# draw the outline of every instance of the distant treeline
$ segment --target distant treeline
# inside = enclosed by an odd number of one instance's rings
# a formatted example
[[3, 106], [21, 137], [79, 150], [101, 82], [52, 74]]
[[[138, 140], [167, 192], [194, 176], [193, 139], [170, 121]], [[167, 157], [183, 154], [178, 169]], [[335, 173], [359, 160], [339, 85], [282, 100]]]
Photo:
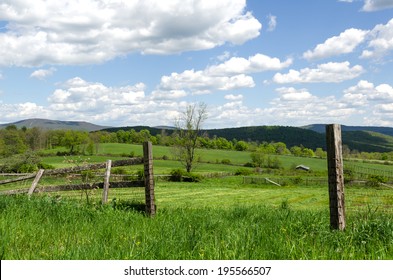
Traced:
[[[65, 146], [68, 154], [81, 154], [92, 155], [98, 153], [100, 143], [121, 143], [140, 144], [146, 141], [150, 141], [155, 145], [172, 146], [182, 141], [174, 129], [149, 129], [145, 127], [112, 130], [108, 131], [84, 132], [72, 130], [46, 130], [38, 128], [23, 128], [19, 129], [12, 125], [0, 130], [0, 157], [8, 157], [18, 154], [22, 154], [28, 151], [38, 151], [44, 149], [52, 149]], [[258, 150], [264, 153], [281, 155], [290, 154], [297, 156], [314, 157], [325, 157], [326, 153], [322, 141], [325, 135], [304, 129], [289, 127], [263, 127], [263, 134], [260, 127], [216, 130], [208, 130], [203, 132], [198, 140], [200, 148], [246, 151], [252, 152]], [[355, 149], [350, 149], [349, 145], [343, 145], [344, 156], [356, 158], [383, 160], [393, 160], [393, 151], [387, 152], [361, 152]], [[365, 133], [364, 137], [368, 137], [369, 133]], [[322, 146], [316, 146], [318, 142]]]

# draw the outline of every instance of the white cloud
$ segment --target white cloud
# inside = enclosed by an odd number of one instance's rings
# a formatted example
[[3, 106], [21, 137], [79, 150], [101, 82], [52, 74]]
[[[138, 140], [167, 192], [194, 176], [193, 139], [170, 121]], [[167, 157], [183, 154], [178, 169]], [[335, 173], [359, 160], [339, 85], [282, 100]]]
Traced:
[[182, 90], [174, 90], [164, 91], [156, 90], [152, 92], [151, 97], [154, 100], [172, 100], [178, 99], [184, 97], [188, 96], [187, 95], [186, 91]]
[[78, 77], [76, 77], [68, 81], [63, 85], [64, 89], [56, 89], [48, 99], [51, 104], [49, 107], [55, 111], [67, 111], [87, 113], [90, 112], [94, 113], [100, 111], [100, 110], [105, 111], [112, 109], [116, 106], [129, 105], [134, 105], [139, 103], [145, 96], [144, 90], [145, 85], [141, 83], [131, 86], [115, 88], [108, 87], [100, 83], [90, 83]]
[[287, 67], [292, 63], [292, 59], [288, 59], [282, 63], [279, 58], [274, 58], [261, 54], [257, 54], [248, 58], [248, 59], [240, 57], [233, 57], [222, 63], [210, 66], [203, 70], [195, 71], [194, 69], [190, 70], [186, 70], [181, 73], [177, 73], [175, 72], [168, 76], [163, 76], [157, 90], [162, 94], [166, 91], [183, 90], [192, 94], [207, 94], [217, 90], [232, 90], [242, 88], [251, 88], [255, 86], [255, 83], [252, 77], [245, 74], [267, 71], [278, 70]]
[[343, 81], [352, 79], [357, 77], [364, 72], [363, 66], [357, 65], [350, 67], [350, 62], [346, 61], [341, 63], [331, 62], [327, 63], [318, 65], [317, 68], [312, 69], [308, 68], [304, 68], [299, 71], [291, 69], [287, 74], [278, 73], [274, 75], [273, 80], [274, 82], [279, 84], [290, 83], [338, 83]]
[[216, 127], [248, 126], [269, 124], [274, 125], [290, 124], [296, 126], [304, 125], [317, 122], [320, 123], [326, 123], [337, 122], [344, 123], [352, 117], [360, 113], [364, 113], [342, 102], [333, 96], [321, 97], [311, 94], [307, 89], [283, 88], [276, 89], [278, 97], [274, 99], [267, 106], [259, 106], [255, 104], [251, 107], [245, 105], [246, 100], [241, 99], [237, 100], [228, 99], [228, 102], [218, 106], [213, 111], [209, 112], [209, 125]]
[[357, 85], [350, 87], [344, 91], [342, 101], [352, 107], [356, 107], [358, 110], [362, 110], [369, 113], [364, 118], [364, 122], [366, 125], [391, 126], [393, 125], [393, 87], [388, 84], [381, 84], [376, 86], [372, 83], [364, 80], [360, 80]]
[[393, 87], [388, 84], [382, 84], [375, 86], [374, 84], [364, 80], [360, 80], [357, 85], [350, 87], [344, 91], [344, 95], [343, 99], [349, 103], [354, 104], [365, 106], [369, 105], [368, 101], [375, 101], [387, 103], [392, 102], [393, 104]]
[[194, 94], [204, 94], [209, 93], [213, 90], [231, 90], [239, 88], [250, 87], [256, 86], [252, 78], [252, 77], [241, 74], [233, 76], [209, 76], [206, 72], [202, 71], [187, 70], [181, 73], [173, 73], [169, 76], [162, 76], [160, 84], [158, 89], [167, 91], [176, 90], [186, 90]]
[[328, 39], [322, 44], [317, 45], [313, 51], [309, 50], [303, 54], [303, 57], [307, 59], [318, 59], [325, 58], [342, 54], [350, 53], [360, 44], [364, 41], [366, 36], [368, 32], [363, 30], [351, 28], [344, 31], [339, 36], [335, 36]]
[[305, 89], [296, 89], [292, 87], [286, 88], [288, 87], [282, 87], [275, 90], [280, 94], [280, 99], [283, 101], [294, 101], [296, 102], [301, 101], [305, 101], [313, 99], [313, 97], [311, 93], [310, 93]]
[[267, 16], [268, 20], [268, 26], [267, 31], [269, 31], [270, 32], [275, 30], [277, 25], [277, 17], [273, 15], [270, 14]]
[[18, 104], [3, 104], [0, 102], [1, 119], [2, 122], [12, 122], [18, 120], [31, 118], [38, 117], [42, 118], [46, 118], [50, 116], [50, 111], [43, 107], [31, 102], [27, 102]]
[[230, 95], [225, 95], [225, 97], [224, 98], [228, 100], [234, 101], [238, 101], [243, 99], [243, 95], [238, 95], [228, 94]]
[[235, 44], [241, 44], [260, 35], [261, 24], [251, 13], [246, 11], [246, 0], [193, 1], [189, 0], [158, 1], [150, 0], [128, 1], [108, 0], [104, 1], [96, 0], [87, 0], [83, 1], [73, 0], [66, 1], [48, 0], [25, 1], [13, 0], [3, 0], [0, 6], [0, 18], [8, 23], [4, 32], [0, 32], [0, 66], [40, 66], [46, 64], [70, 64], [74, 65], [103, 62], [133, 52], [164, 54], [177, 53], [187, 51], [209, 49], [228, 43]]
[[368, 12], [369, 12], [386, 9], [393, 8], [393, 2], [390, 0], [367, 0], [363, 1], [365, 2], [363, 7], [362, 10]]
[[48, 77], [52, 75], [57, 71], [56, 68], [51, 67], [50, 69], [40, 69], [33, 72], [30, 76], [31, 78], [35, 78], [41, 80], [43, 80]]
[[369, 50], [364, 50], [361, 56], [363, 58], [376, 58], [376, 59], [380, 58], [393, 50], [393, 18], [386, 25], [380, 24], [375, 26], [373, 30], [370, 31], [369, 36], [370, 37], [368, 45]]
[[223, 75], [246, 74], [267, 71], [278, 70], [289, 67], [292, 63], [292, 59], [288, 59], [282, 63], [278, 58], [274, 57], [274, 58], [258, 53], [257, 55], [251, 56], [247, 59], [242, 57], [233, 57], [223, 63], [216, 65], [210, 66], [204, 71], [210, 75], [218, 76]]

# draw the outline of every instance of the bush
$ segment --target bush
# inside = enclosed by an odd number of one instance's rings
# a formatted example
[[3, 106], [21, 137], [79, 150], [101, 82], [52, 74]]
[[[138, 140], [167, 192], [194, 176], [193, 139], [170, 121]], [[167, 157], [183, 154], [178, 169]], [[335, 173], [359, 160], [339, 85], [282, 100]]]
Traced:
[[249, 169], [244, 168], [240, 168], [236, 170], [235, 173], [236, 176], [247, 176], [253, 174], [253, 171]]
[[41, 161], [40, 157], [36, 154], [31, 152], [28, 152], [24, 154], [19, 154], [8, 158], [4, 165], [3, 163], [0, 167], [0, 172], [7, 173], [29, 173], [37, 171], [39, 169], [38, 165], [39, 165]]
[[223, 159], [222, 158], [221, 163], [224, 164], [230, 165], [231, 163], [230, 159]]
[[170, 173], [170, 178], [169, 180], [173, 182], [199, 182], [202, 180], [202, 176], [198, 174], [190, 173], [188, 173], [181, 169], [173, 169]]
[[388, 181], [386, 177], [379, 175], [370, 175], [368, 178], [367, 183], [366, 181], [366, 186], [373, 187], [377, 187], [384, 183], [386, 183]]
[[181, 169], [173, 169], [170, 173], [170, 181], [175, 182], [181, 182], [186, 172]]
[[202, 181], [202, 176], [198, 174], [192, 173], [186, 173], [185, 177], [184, 175], [183, 177], [183, 181], [186, 182], [198, 182]]

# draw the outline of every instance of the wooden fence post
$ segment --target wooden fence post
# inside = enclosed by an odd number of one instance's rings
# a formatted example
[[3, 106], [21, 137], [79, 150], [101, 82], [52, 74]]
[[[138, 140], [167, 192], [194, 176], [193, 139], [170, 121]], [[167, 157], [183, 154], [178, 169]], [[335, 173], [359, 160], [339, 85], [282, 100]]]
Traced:
[[344, 190], [343, 160], [342, 153], [341, 126], [337, 124], [326, 125], [327, 154], [328, 171], [329, 193], [330, 215], [330, 225], [332, 229], [345, 230], [345, 213]]
[[154, 216], [156, 211], [155, 201], [154, 188], [153, 164], [152, 146], [152, 142], [145, 142], [143, 143], [144, 165], [144, 172], [145, 192], [146, 210], [146, 214], [150, 216]]
[[33, 181], [33, 182], [28, 192], [28, 196], [30, 197], [33, 193], [38, 183], [44, 172], [44, 169], [40, 169], [37, 173], [34, 180]]
[[106, 164], [106, 168], [104, 180], [103, 191], [102, 204], [106, 204], [108, 200], [108, 194], [109, 188], [110, 182], [109, 184], [110, 179], [110, 175], [112, 162], [111, 160], [107, 160]]

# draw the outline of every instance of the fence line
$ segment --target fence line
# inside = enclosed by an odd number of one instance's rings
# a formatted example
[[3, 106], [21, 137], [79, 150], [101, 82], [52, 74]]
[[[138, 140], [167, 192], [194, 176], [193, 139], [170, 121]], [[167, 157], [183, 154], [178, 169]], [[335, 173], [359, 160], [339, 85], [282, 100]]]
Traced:
[[386, 170], [373, 168], [360, 166], [353, 164], [349, 163], [345, 163], [345, 169], [351, 170], [356, 174], [354, 175], [359, 175], [359, 178], [367, 178], [371, 175], [379, 175], [385, 177], [390, 181], [393, 181], [393, 171]]
[[[26, 189], [11, 190], [0, 193], [0, 195], [7, 195], [28, 193], [29, 196], [37, 192], [51, 192], [73, 190], [81, 190], [103, 188], [104, 190], [102, 202], [106, 203], [107, 201], [109, 184], [111, 188], [128, 187], [145, 187], [145, 207], [146, 213], [150, 216], [155, 215], [155, 203], [154, 186], [153, 167], [152, 146], [151, 142], [146, 142], [143, 144], [144, 158], [132, 158], [123, 160], [109, 161], [102, 163], [93, 164], [78, 166], [67, 168], [63, 168], [48, 170], [41, 169], [36, 173], [27, 175], [13, 179], [8, 179], [0, 181], [0, 184], [6, 184], [35, 178], [30, 188]], [[38, 187], [39, 181], [43, 175], [55, 175], [66, 174], [91, 170], [103, 169], [106, 168], [105, 181], [100, 183], [68, 185]], [[110, 167], [134, 165], [137, 164], [144, 164], [144, 181], [135, 181], [109, 182], [110, 174]]]

